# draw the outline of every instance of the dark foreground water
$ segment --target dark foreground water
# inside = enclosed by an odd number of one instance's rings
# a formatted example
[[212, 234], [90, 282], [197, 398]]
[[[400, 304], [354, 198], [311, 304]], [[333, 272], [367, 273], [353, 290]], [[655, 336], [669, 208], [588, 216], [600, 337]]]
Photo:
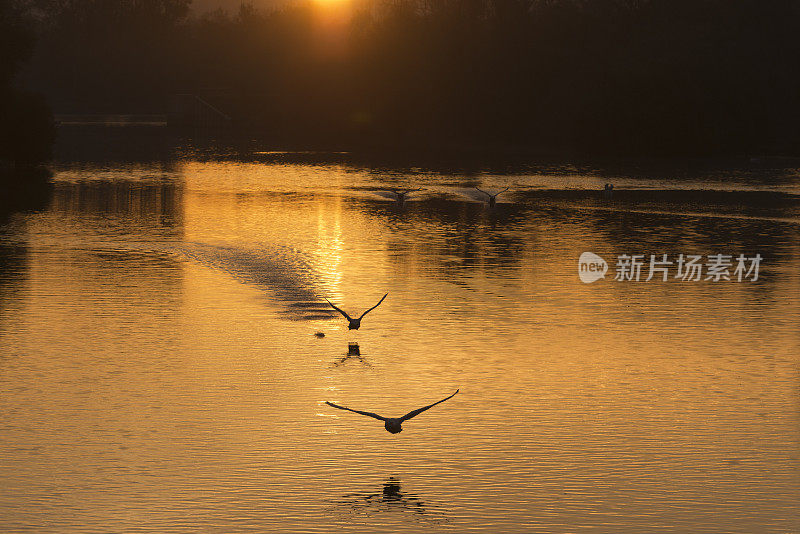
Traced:
[[[110, 161], [63, 158], [55, 167], [53, 196], [44, 211], [14, 215], [0, 230], [0, 530], [4, 532], [417, 532], [800, 533], [800, 274], [800, 171], [783, 163], [665, 170], [607, 169], [529, 165], [501, 171], [366, 166], [335, 157], [294, 157], [264, 148], [246, 159], [190, 155]], [[405, 423], [402, 434], [390, 435], [373, 419], [329, 408], [325, 400], [394, 417], [449, 395], [458, 388], [456, 397]], [[606, 277], [588, 285], [579, 278], [578, 257], [588, 250], [608, 261]], [[351, 333], [323, 297], [359, 314], [388, 292], [385, 302], [366, 317], [362, 329]], [[644, 255], [640, 280], [615, 280], [619, 255]], [[676, 278], [680, 254], [701, 256], [701, 280]], [[732, 255], [727, 280], [706, 279], [710, 255]], [[736, 272], [738, 256], [762, 258], [758, 273]], [[422, 187], [401, 205], [385, 189]], [[493, 191], [510, 187], [491, 208], [474, 186]], [[674, 262], [648, 280], [651, 254], [661, 260]], [[607, 181], [616, 185], [612, 200], [597, 193]]]

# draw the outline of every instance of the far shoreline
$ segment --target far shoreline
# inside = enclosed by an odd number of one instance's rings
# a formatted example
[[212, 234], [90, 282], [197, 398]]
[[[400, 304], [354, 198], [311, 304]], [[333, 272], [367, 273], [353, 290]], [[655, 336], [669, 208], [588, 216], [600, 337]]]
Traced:
[[[527, 164], [658, 168], [677, 164], [694, 168], [705, 166], [719, 167], [800, 166], [800, 148], [793, 150], [783, 147], [765, 147], [754, 151], [734, 150], [697, 151], [657, 154], [646, 152], [593, 151], [567, 147], [531, 143], [525, 144], [452, 142], [368, 141], [352, 139], [304, 139], [246, 128], [208, 129], [169, 126], [165, 114], [88, 113], [67, 115], [57, 114], [57, 136], [55, 144], [55, 160], [60, 159], [65, 145], [73, 144], [81, 139], [103, 138], [97, 147], [99, 153], [114, 146], [114, 138], [137, 138], [147, 145], [169, 152], [175, 148], [187, 148], [199, 158], [255, 158], [256, 152], [282, 154], [282, 159], [303, 162], [349, 161], [354, 163], [382, 165], [452, 165], [456, 167], [488, 166], [492, 168]], [[92, 146], [81, 146], [91, 152]]]

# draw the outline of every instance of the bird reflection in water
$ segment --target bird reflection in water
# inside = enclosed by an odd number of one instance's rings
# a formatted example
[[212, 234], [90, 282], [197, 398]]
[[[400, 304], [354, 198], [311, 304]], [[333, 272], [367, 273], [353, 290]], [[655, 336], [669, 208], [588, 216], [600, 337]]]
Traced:
[[359, 362], [365, 366], [371, 367], [371, 364], [364, 359], [360, 352], [360, 348], [358, 343], [348, 343], [348, 352], [341, 358], [337, 360], [333, 363], [333, 367], [338, 367], [343, 365], [351, 361], [355, 361]]
[[401, 492], [401, 480], [391, 475], [382, 485], [379, 492], [366, 492], [345, 494], [342, 499], [335, 502], [337, 508], [346, 509], [349, 513], [367, 516], [378, 514], [406, 514], [420, 521], [442, 523], [448, 520], [444, 510], [438, 505], [424, 502], [415, 494]]

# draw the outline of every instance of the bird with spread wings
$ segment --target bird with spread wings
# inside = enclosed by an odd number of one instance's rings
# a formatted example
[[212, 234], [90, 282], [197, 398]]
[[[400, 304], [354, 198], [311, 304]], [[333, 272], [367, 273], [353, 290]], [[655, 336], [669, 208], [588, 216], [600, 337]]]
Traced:
[[325, 299], [333, 308], [344, 316], [349, 322], [348, 327], [349, 330], [359, 330], [361, 323], [361, 321], [365, 315], [379, 306], [388, 295], [388, 293], [386, 293], [375, 306], [372, 307], [367, 310], [359, 317], [354, 319], [348, 314], [344, 311], [332, 303], [326, 298]]
[[506, 191], [509, 189], [508, 187], [494, 194], [492, 194], [477, 187], [475, 187], [475, 189], [482, 193], [486, 194], [488, 197], [489, 202], [490, 206], [494, 206], [496, 204], [496, 200], [497, 196]]
[[402, 423], [414, 417], [438, 404], [450, 399], [458, 393], [458, 388], [455, 393], [441, 400], [420, 408], [413, 410], [400, 418], [390, 418], [384, 417], [372, 412], [356, 410], [342, 406], [326, 401], [328, 405], [338, 409], [349, 411], [374, 418], [384, 422], [385, 429], [389, 432], [395, 434], [402, 431]]

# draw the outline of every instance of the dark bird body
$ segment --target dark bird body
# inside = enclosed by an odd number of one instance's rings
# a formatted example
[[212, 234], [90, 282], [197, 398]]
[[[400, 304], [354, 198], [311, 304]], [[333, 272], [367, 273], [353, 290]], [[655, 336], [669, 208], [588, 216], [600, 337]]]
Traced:
[[344, 316], [348, 321], [348, 329], [353, 330], [359, 330], [361, 323], [361, 321], [365, 315], [379, 306], [388, 295], [387, 292], [380, 300], [376, 305], [367, 310], [359, 317], [355, 319], [351, 317], [344, 311], [336, 306], [332, 303], [326, 298], [325, 299], [333, 308]]
[[456, 392], [444, 399], [418, 409], [414, 410], [399, 418], [390, 418], [384, 417], [372, 412], [360, 411], [337, 405], [331, 402], [325, 401], [329, 406], [367, 416], [383, 421], [386, 430], [392, 434], [396, 434], [402, 431], [402, 423], [414, 417], [436, 405], [448, 400], [457, 394], [459, 391], [457, 388]]

